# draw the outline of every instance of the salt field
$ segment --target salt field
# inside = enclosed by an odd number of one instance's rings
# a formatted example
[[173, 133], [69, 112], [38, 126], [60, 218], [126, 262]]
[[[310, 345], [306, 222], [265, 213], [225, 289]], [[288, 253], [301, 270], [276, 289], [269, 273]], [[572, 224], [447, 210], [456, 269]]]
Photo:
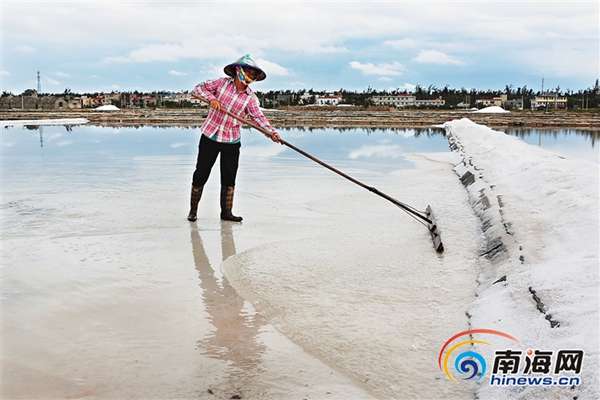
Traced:
[[[245, 217], [242, 224], [222, 223], [218, 218], [218, 167], [214, 169], [200, 204], [198, 222], [190, 223], [185, 219], [199, 133], [197, 129], [167, 128], [31, 127], [2, 129], [2, 396], [12, 398], [79, 397], [106, 398], [230, 398], [237, 395], [243, 398], [474, 398], [476, 386], [448, 384], [434, 361], [440, 345], [449, 335], [469, 327], [468, 313], [478, 293], [478, 276], [490, 262], [479, 254], [485, 241], [467, 195], [453, 169], [457, 161], [440, 129], [362, 130], [282, 130], [282, 137], [368, 183], [422, 210], [430, 203], [437, 213], [446, 250], [442, 257], [433, 251], [427, 230], [396, 207], [250, 130], [244, 132], [234, 211]], [[561, 132], [565, 144], [552, 150], [593, 158], [598, 148], [587, 136]]]

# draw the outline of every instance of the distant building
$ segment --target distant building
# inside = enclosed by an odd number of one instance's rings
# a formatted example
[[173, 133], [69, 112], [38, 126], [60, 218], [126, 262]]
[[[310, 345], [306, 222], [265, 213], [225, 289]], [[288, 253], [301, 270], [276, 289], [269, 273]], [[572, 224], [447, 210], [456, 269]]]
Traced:
[[270, 97], [262, 96], [259, 99], [261, 106], [269, 108], [275, 108], [283, 106], [289, 106], [294, 104], [296, 100], [297, 95], [290, 93], [277, 93]]
[[51, 95], [46, 95], [48, 96], [42, 96], [38, 97], [37, 104], [37, 108], [45, 110], [54, 109], [56, 104], [56, 97]]
[[567, 109], [567, 97], [558, 96], [558, 94], [547, 93], [539, 96], [535, 96], [534, 100], [531, 101], [531, 109], [544, 109], [548, 108], [557, 109]]
[[308, 92], [304, 92], [299, 98], [299, 104], [305, 105], [312, 104], [314, 103], [315, 97], [314, 95]]
[[34, 109], [38, 108], [38, 100], [37, 96], [11, 96], [13, 95], [0, 98], [0, 108], [5, 109]]
[[54, 105], [54, 109], [82, 109], [82, 104], [80, 97], [66, 96], [59, 96], [55, 98]]
[[180, 92], [170, 93], [163, 95], [158, 95], [159, 101], [156, 103], [160, 105], [159, 106], [163, 104], [174, 103], [181, 105], [189, 104], [198, 105], [202, 107], [206, 106], [207, 107], [206, 103], [192, 96], [192, 94], [186, 91], [187, 92]]
[[120, 97], [121, 97], [119, 92], [110, 92], [112, 93], [103, 94], [103, 104], [101, 105], [105, 105], [118, 104], [120, 101]]
[[431, 99], [415, 100], [415, 106], [420, 107], [441, 107], [445, 105], [445, 100], [440, 97], [436, 98], [438, 99]]
[[14, 95], [4, 96], [0, 98], [0, 109], [41, 109], [45, 110], [60, 109], [80, 109], [82, 105], [80, 97], [70, 96], [39, 95], [33, 91], [34, 92], [28, 91], [29, 95], [12, 96]]
[[495, 106], [502, 107], [507, 100], [507, 95], [503, 95], [495, 97], [489, 98], [476, 99], [475, 103], [476, 107], [484, 107]]
[[145, 95], [141, 96], [141, 107], [157, 107], [159, 103], [158, 95]]
[[511, 99], [506, 101], [503, 105], [504, 109], [515, 110], [522, 110], [524, 109], [524, 105], [523, 98], [514, 98], [516, 99]]
[[87, 96], [85, 95], [81, 97], [81, 104], [83, 108], [89, 108], [94, 107], [94, 98], [91, 96]]
[[493, 98], [483, 98], [481, 99], [476, 99], [475, 102], [476, 107], [487, 107], [492, 106], [497, 104]]
[[315, 104], [322, 106], [327, 105], [337, 105], [342, 101], [342, 97], [340, 95], [330, 94], [326, 94], [324, 95], [317, 95], [315, 100]]
[[376, 95], [371, 97], [370, 100], [374, 105], [380, 106], [384, 105], [398, 107], [407, 107], [416, 105], [416, 98], [414, 95], [406, 94], [400, 94], [398, 95]]
[[375, 105], [382, 105], [391, 106], [399, 108], [406, 107], [440, 107], [445, 105], [445, 100], [440, 97], [436, 99], [423, 99], [417, 100], [415, 95], [409, 94], [401, 94], [397, 95], [377, 95], [370, 98], [371, 102]]

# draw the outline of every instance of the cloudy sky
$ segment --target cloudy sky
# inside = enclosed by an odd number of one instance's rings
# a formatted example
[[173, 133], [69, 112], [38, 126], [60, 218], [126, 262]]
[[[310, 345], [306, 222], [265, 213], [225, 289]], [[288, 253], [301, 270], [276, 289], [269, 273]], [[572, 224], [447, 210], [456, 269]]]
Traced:
[[172, 0], [109, 0], [51, 1], [3, 0], [0, 4], [1, 22], [1, 56], [0, 75], [2, 89], [16, 92], [35, 87], [36, 70], [41, 70], [43, 91], [56, 92], [69, 88], [74, 91], [123, 90], [189, 89], [197, 82], [222, 75], [222, 67], [245, 53], [251, 53], [267, 71], [267, 81], [256, 84], [256, 89], [364, 89], [370, 85], [377, 88], [412, 88], [415, 84], [474, 88], [503, 88], [506, 83], [538, 89], [544, 76], [546, 87], [577, 88], [589, 87], [599, 75], [599, 0], [577, 1], [393, 1], [379, 2], [356, 1], [322, 2], [220, 2]]

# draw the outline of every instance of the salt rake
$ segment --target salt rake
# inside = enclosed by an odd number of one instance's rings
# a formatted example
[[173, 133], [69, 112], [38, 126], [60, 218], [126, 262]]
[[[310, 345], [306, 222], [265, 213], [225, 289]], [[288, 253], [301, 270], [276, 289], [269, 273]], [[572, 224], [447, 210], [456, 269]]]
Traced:
[[[427, 227], [429, 231], [435, 251], [443, 254], [444, 248], [438, 226], [436, 222], [435, 216], [430, 205], [427, 206], [425, 211], [420, 211], [380, 191], [374, 187], [367, 185], [326, 163], [314, 156], [282, 139], [281, 138], [280, 143], [286, 146], [337, 174], [375, 194], [389, 201], [400, 208], [407, 213], [417, 221]], [[221, 107], [220, 110], [229, 116], [257, 130], [270, 138], [271, 133], [253, 122], [230, 112]], [[210, 103], [205, 99], [197, 96], [193, 96], [207, 103]]]

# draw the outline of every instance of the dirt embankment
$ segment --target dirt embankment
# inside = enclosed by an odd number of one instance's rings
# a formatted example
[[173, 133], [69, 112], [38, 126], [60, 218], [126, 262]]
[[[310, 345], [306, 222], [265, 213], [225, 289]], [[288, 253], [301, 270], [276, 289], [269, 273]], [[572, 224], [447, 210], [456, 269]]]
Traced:
[[[396, 110], [392, 111], [350, 110], [337, 110], [329, 108], [324, 110], [306, 109], [269, 110], [265, 112], [275, 127], [370, 127], [374, 128], [391, 127], [426, 127], [462, 117], [467, 117], [475, 122], [497, 128], [512, 127], [564, 127], [586, 129], [600, 129], [600, 110], [583, 112], [571, 111], [517, 111], [505, 114], [486, 114], [448, 110]], [[0, 120], [21, 119], [72, 118], [85, 117], [93, 124], [104, 126], [138, 126], [142, 125], [165, 126], [200, 126], [207, 113], [207, 109], [128, 109], [114, 112], [100, 112], [88, 110], [41, 111], [37, 110], [0, 110]]]

